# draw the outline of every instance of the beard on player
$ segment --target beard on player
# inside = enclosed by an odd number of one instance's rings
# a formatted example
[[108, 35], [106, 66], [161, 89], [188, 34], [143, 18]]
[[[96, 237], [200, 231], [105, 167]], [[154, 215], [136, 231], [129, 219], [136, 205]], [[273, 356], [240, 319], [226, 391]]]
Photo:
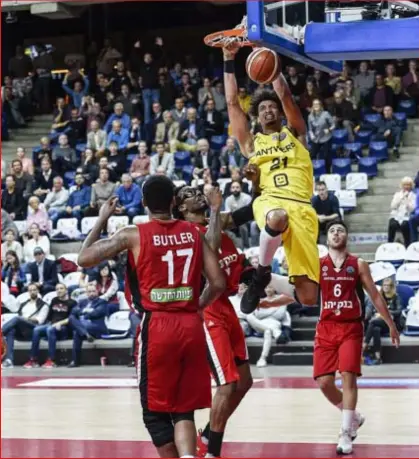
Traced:
[[183, 220], [187, 219], [188, 214], [198, 215], [202, 215], [204, 217], [209, 207], [208, 204], [207, 199], [203, 193], [199, 189], [188, 186], [182, 186], [176, 190], [175, 194], [176, 198], [176, 205], [173, 211], [175, 218], [183, 219]]

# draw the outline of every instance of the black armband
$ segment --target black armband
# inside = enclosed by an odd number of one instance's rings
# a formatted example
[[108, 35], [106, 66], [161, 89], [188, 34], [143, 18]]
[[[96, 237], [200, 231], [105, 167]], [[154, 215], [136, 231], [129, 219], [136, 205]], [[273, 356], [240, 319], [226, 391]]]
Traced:
[[228, 61], [224, 61], [224, 73], [234, 74], [235, 72], [235, 61], [233, 60], [226, 60]]
[[254, 220], [254, 216], [253, 211], [252, 204], [243, 207], [231, 213], [231, 217], [234, 224], [236, 228], [240, 227], [241, 225], [245, 224]]

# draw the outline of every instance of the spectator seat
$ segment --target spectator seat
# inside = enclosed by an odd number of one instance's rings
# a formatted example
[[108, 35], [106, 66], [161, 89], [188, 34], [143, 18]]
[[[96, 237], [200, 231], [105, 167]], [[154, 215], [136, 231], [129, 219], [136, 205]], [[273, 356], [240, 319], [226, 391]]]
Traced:
[[407, 118], [406, 113], [402, 112], [396, 112], [395, 111], [394, 116], [398, 121], [403, 130], [407, 130], [408, 125], [407, 122]]
[[346, 176], [346, 190], [352, 190], [356, 191], [357, 194], [362, 193], [368, 191], [368, 177], [366, 173], [351, 173]]
[[189, 166], [184, 166], [182, 169], [182, 176], [183, 180], [187, 183], [190, 183], [193, 177], [193, 173], [194, 167], [191, 165], [187, 165]]
[[376, 177], [378, 174], [377, 158], [375, 157], [360, 157], [358, 163], [358, 172], [362, 173], [366, 173], [368, 177]]
[[87, 236], [89, 232], [93, 229], [93, 227], [98, 219], [98, 217], [84, 217], [81, 222], [81, 233], [86, 236]]
[[56, 297], [57, 297], [57, 295], [55, 291], [53, 291], [47, 294], [43, 297], [43, 301], [49, 305], [50, 305], [52, 300]]
[[[29, 300], [29, 293], [27, 292], [21, 293], [23, 294], [18, 295], [16, 299], [18, 303], [20, 306], [24, 303]], [[38, 298], [42, 298], [43, 297], [39, 294], [38, 293]]]
[[410, 244], [406, 250], [405, 259], [406, 262], [419, 262], [419, 242], [415, 242]]
[[3, 313], [5, 314], [1, 314], [1, 327], [2, 327], [8, 322], [15, 317], [19, 316], [18, 315], [17, 313]]
[[415, 294], [414, 290], [408, 285], [401, 284], [397, 284], [396, 289], [398, 295], [399, 295], [401, 303], [403, 309], [406, 309], [409, 303], [409, 301]]
[[382, 118], [381, 114], [378, 114], [374, 113], [372, 114], [365, 114], [364, 116], [364, 120], [365, 122], [370, 124], [375, 127], [377, 126]]
[[220, 151], [225, 145], [227, 140], [227, 136], [225, 135], [215, 135], [217, 136], [212, 136], [210, 140], [210, 148], [216, 151]]
[[348, 133], [347, 129], [335, 129], [332, 134], [332, 143], [338, 146], [344, 145], [344, 144], [348, 142]]
[[220, 190], [223, 195], [225, 191], [227, 185], [231, 184], [231, 179], [229, 178], [219, 178], [217, 181], [220, 186]]
[[186, 151], [179, 151], [175, 153], [174, 152], [175, 168], [177, 169], [181, 169], [185, 166], [189, 166], [192, 164], [191, 161], [191, 157], [190, 152]]
[[1, 282], [1, 298], [4, 299], [10, 295], [10, 291], [8, 286], [5, 282]]
[[81, 143], [76, 145], [75, 149], [77, 157], [80, 159], [82, 154], [86, 149], [87, 145], [86, 143]]
[[317, 245], [319, 253], [319, 258], [321, 258], [328, 255], [328, 249], [325, 245], [321, 244], [319, 244]]
[[411, 263], [407, 263], [400, 266], [397, 270], [396, 277], [396, 282], [407, 285], [416, 290], [419, 288], [419, 262], [413, 262]]
[[344, 145], [344, 149], [348, 156], [354, 158], [354, 157], [358, 157], [362, 155], [362, 144], [358, 142], [354, 142], [352, 143], [345, 143]]
[[248, 186], [249, 193], [250, 193], [253, 187], [253, 185], [252, 181], [249, 180], [245, 178], [242, 180], [244, 184], [245, 182]]
[[66, 185], [67, 189], [68, 188], [74, 185], [75, 181], [75, 177], [76, 173], [75, 171], [69, 171], [64, 173], [64, 181]]
[[112, 234], [121, 228], [129, 225], [129, 217], [127, 216], [113, 216], [109, 218], [107, 228], [107, 233]]
[[356, 142], [361, 144], [364, 147], [368, 146], [370, 142], [372, 134], [372, 131], [366, 130], [359, 130], [355, 135], [355, 140]]
[[330, 191], [336, 191], [341, 189], [341, 176], [338, 174], [325, 174], [321, 175], [320, 180], [325, 182], [327, 187]]
[[379, 284], [385, 279], [396, 275], [396, 269], [393, 264], [388, 262], [384, 262], [380, 261], [381, 262], [375, 262], [370, 264], [371, 273], [374, 283]]
[[117, 339], [124, 339], [129, 337], [130, 329], [130, 322], [129, 318], [130, 312], [129, 310], [115, 312], [105, 319], [105, 323], [108, 330], [108, 334], [104, 334], [101, 338], [106, 340]]
[[401, 100], [398, 105], [397, 110], [397, 112], [405, 113], [407, 117], [414, 117], [416, 114], [416, 105], [413, 99], [408, 99], [406, 100]]
[[339, 174], [343, 179], [348, 173], [352, 172], [351, 165], [351, 159], [347, 158], [341, 158], [337, 159], [333, 159], [332, 162], [332, 173], [335, 174]]
[[20, 235], [24, 234], [27, 230], [27, 222], [25, 221], [14, 221], [15, 224], [18, 230], [19, 234]]
[[387, 142], [383, 141], [373, 141], [370, 143], [369, 150], [369, 154], [371, 157], [375, 157], [378, 161], [384, 160], [388, 160], [388, 146]]
[[78, 222], [77, 218], [61, 218], [63, 219], [59, 219], [57, 223], [57, 230], [59, 231], [66, 228], [74, 230], [76, 230], [77, 232]]
[[356, 192], [353, 190], [337, 190], [334, 195], [338, 198], [340, 206], [344, 211], [350, 211], [356, 208], [357, 204], [357, 199]]
[[375, 260], [376, 262], [380, 261], [393, 263], [392, 264], [397, 268], [404, 262], [406, 253], [406, 249], [402, 244], [395, 242], [391, 243], [384, 243], [379, 246], [376, 251], [375, 256]]
[[314, 176], [316, 179], [317, 180], [321, 175], [326, 174], [326, 171], [325, 160], [320, 159], [318, 160], [313, 160], [312, 162], [313, 166]]
[[406, 318], [406, 326], [404, 331], [404, 335], [409, 336], [419, 336], [419, 306], [416, 296], [414, 302], [413, 300], [413, 304], [410, 304], [408, 310], [403, 312], [403, 314]]
[[255, 256], [259, 256], [259, 250], [260, 250], [259, 246], [253, 246], [255, 247], [251, 247], [245, 250], [244, 253], [247, 259], [248, 258]]
[[64, 279], [64, 283], [68, 288], [74, 286], [78, 286], [82, 275], [83, 274], [79, 271], [75, 271], [77, 272], [73, 272], [66, 275]]
[[148, 215], [137, 215], [139, 216], [135, 216], [133, 220], [133, 224], [137, 225], [138, 224], [145, 223], [150, 221], [150, 219]]

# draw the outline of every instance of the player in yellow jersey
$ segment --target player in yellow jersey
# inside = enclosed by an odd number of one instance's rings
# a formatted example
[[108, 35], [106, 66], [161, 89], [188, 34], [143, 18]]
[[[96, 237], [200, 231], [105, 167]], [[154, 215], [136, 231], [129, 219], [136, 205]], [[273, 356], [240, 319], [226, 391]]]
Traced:
[[[239, 104], [237, 81], [234, 72], [234, 58], [239, 48], [235, 44], [223, 49], [224, 59], [224, 83], [229, 117], [233, 135], [239, 142], [242, 154], [249, 159], [250, 168], [254, 164], [260, 171], [259, 181], [261, 194], [253, 203], [254, 218], [261, 230], [260, 243], [259, 266], [241, 302], [241, 308], [244, 313], [251, 313], [257, 308], [271, 277], [271, 264], [276, 250], [283, 243], [289, 267], [289, 279], [295, 286], [298, 299], [301, 303], [308, 306], [316, 304], [318, 299], [319, 265], [319, 258], [317, 246], [318, 220], [315, 212], [311, 205], [311, 198], [313, 191], [313, 169], [306, 143], [306, 125], [300, 111], [293, 98], [284, 76], [280, 73], [273, 82], [274, 91], [262, 90], [254, 94], [251, 105], [251, 114], [257, 117], [263, 131], [253, 136], [250, 131], [248, 119]], [[285, 127], [282, 122], [285, 117], [287, 123]]]

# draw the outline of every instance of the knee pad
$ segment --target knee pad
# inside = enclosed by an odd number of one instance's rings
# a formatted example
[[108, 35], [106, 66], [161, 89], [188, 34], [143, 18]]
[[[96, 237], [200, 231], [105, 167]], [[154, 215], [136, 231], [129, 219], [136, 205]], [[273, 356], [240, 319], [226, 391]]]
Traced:
[[194, 422], [194, 411], [190, 412], [184, 413], [172, 413], [171, 416], [173, 423], [174, 424], [175, 424], [181, 421], [189, 421]]
[[143, 412], [143, 420], [146, 427], [151, 437], [153, 444], [156, 448], [162, 447], [170, 443], [174, 443], [174, 428], [172, 420], [170, 413], [162, 413], [152, 412], [148, 410], [144, 409]]

